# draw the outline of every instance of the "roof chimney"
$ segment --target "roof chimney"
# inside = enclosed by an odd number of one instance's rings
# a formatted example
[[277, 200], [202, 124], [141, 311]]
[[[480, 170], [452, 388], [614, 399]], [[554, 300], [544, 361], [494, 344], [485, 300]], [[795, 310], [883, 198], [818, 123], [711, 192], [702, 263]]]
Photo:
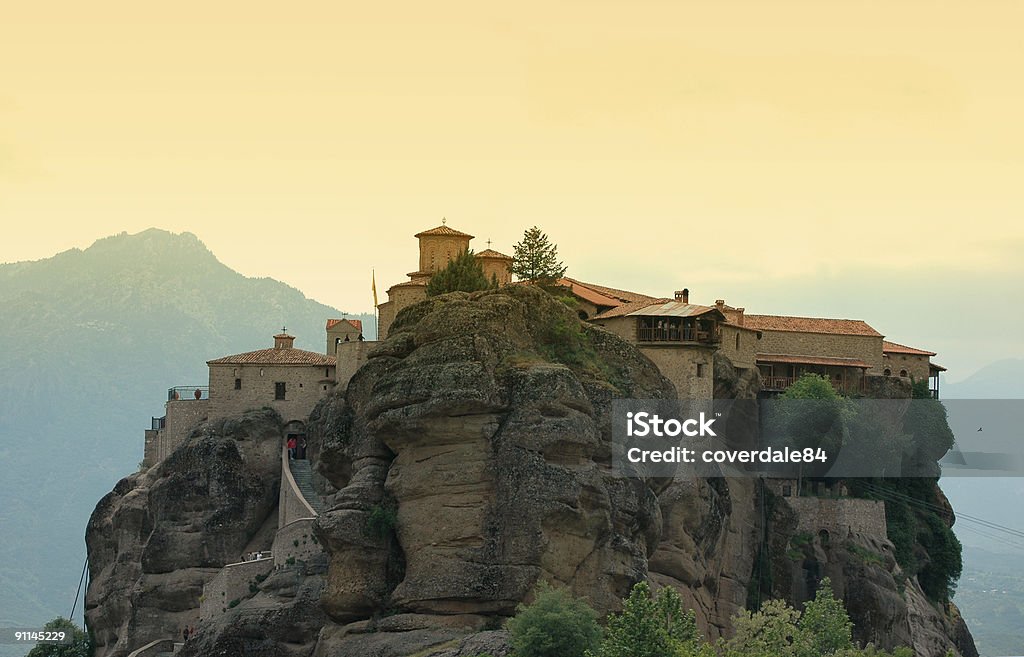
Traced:
[[723, 299], [717, 299], [715, 302], [716, 307], [720, 310], [724, 308], [725, 304], [725, 300]]
[[274, 349], [279, 350], [288, 349], [292, 349], [295, 338], [282, 331], [282, 333], [274, 336]]
[[689, 302], [689, 288], [685, 288], [682, 290], [675, 291], [674, 296], [676, 301], [681, 303], [688, 304]]

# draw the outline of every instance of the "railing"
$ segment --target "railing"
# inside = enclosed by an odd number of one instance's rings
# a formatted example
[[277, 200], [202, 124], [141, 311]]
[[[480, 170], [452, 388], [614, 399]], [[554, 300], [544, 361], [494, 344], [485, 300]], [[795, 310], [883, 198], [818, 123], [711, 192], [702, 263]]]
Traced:
[[204, 400], [209, 399], [209, 386], [176, 386], [168, 389], [168, 401], [191, 400]]
[[703, 343], [718, 342], [719, 334], [714, 332], [685, 327], [638, 327], [638, 341], [698, 342]]
[[166, 416], [161, 417], [152, 417], [151, 422], [151, 430], [162, 430], [166, 428]]
[[[761, 379], [761, 386], [762, 390], [773, 391], [783, 391], [795, 383], [801, 377], [766, 376], [762, 374]], [[854, 382], [844, 382], [833, 379], [830, 382], [837, 391], [848, 392], [864, 392], [866, 385], [865, 381], [861, 379]]]

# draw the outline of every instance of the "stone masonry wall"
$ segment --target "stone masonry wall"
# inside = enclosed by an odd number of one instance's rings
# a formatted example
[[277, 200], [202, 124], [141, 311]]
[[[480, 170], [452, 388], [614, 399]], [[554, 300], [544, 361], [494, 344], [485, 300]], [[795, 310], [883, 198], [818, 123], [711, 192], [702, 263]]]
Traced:
[[756, 348], [757, 354], [774, 354], [805, 355], [825, 357], [854, 358], [861, 359], [871, 366], [870, 374], [882, 373], [882, 337], [843, 335], [764, 330]]
[[[234, 417], [248, 410], [266, 407], [274, 408], [281, 416], [284, 422], [297, 421], [305, 422], [316, 403], [328, 393], [334, 384], [335, 368], [331, 366], [237, 365], [210, 365], [210, 418]], [[275, 400], [275, 382], [286, 382], [286, 400]], [[235, 379], [241, 379], [241, 389], [235, 389]]]
[[446, 266], [448, 262], [461, 252], [468, 249], [469, 239], [465, 237], [455, 236], [429, 236], [419, 238], [419, 271], [434, 272]]
[[638, 345], [640, 351], [654, 362], [663, 375], [675, 385], [679, 399], [712, 399], [714, 387], [713, 380], [713, 359], [714, 349], [698, 347], [687, 347], [675, 345], [667, 346], [656, 346]]
[[209, 417], [211, 405], [210, 400], [181, 399], [167, 402], [165, 408], [165, 428], [160, 430], [145, 430], [144, 465], [150, 466], [164, 459], [180, 446], [193, 429]]
[[367, 362], [367, 355], [372, 344], [375, 343], [364, 341], [339, 343], [337, 350], [336, 384], [342, 388], [346, 388], [350, 379], [361, 366]]
[[849, 498], [822, 498], [820, 497], [785, 497], [785, 502], [799, 514], [797, 531], [810, 533], [816, 535], [822, 530], [827, 530], [833, 539], [845, 539], [851, 534], [861, 534], [870, 536], [885, 537], [887, 533], [884, 502], [879, 501]]
[[916, 381], [926, 380], [930, 377], [929, 356], [897, 353], [891, 354], [885, 354], [883, 358], [883, 369], [888, 368], [891, 372], [891, 376], [900, 376], [901, 371], [906, 370], [909, 377]]
[[302, 518], [280, 528], [275, 536], [272, 549], [274, 563], [276, 567], [291, 565], [289, 559], [293, 563], [297, 561], [310, 561], [312, 557], [323, 552], [323, 548], [314, 536], [313, 531], [314, 518]]
[[274, 558], [265, 558], [254, 561], [242, 562], [227, 565], [212, 579], [204, 585], [200, 606], [200, 621], [216, 617], [226, 612], [233, 602], [247, 597], [250, 593], [250, 584], [258, 584], [257, 578], [267, 574], [274, 568]]
[[756, 368], [756, 355], [758, 343], [756, 331], [727, 324], [720, 324], [721, 330], [721, 340], [719, 348], [721, 353], [730, 359], [734, 367], [748, 369]]

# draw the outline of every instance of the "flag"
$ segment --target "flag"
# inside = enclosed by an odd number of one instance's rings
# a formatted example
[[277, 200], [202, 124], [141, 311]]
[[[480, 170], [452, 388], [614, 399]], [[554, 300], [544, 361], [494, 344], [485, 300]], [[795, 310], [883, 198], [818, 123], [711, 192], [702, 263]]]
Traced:
[[371, 270], [372, 274], [371, 275], [371, 288], [373, 296], [374, 305], [375, 309], [378, 305], [378, 301], [376, 288], [375, 281], [375, 271]]

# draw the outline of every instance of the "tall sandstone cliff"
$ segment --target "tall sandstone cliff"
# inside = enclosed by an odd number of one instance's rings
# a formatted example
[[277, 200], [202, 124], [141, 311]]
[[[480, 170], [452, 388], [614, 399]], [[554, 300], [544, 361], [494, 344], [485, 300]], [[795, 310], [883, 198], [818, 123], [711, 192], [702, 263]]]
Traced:
[[[681, 481], [626, 479], [611, 476], [610, 401], [615, 398], [670, 398], [676, 393], [651, 362], [623, 340], [595, 326], [583, 324], [560, 301], [532, 288], [514, 287], [498, 291], [435, 297], [403, 311], [347, 387], [318, 405], [308, 428], [311, 460], [317, 464], [316, 484], [328, 510], [318, 517], [314, 532], [326, 551], [326, 562], [274, 574], [216, 621], [201, 624], [181, 655], [313, 655], [317, 657], [464, 657], [488, 651], [498, 657], [509, 652], [502, 624], [542, 581], [566, 587], [604, 613], [616, 610], [633, 584], [644, 579], [678, 588], [711, 639], [727, 631], [730, 617], [747, 606], [752, 579], [764, 568], [785, 569], [786, 563], [763, 564], [766, 544], [785, 546], [797, 523], [781, 504], [772, 516], [765, 513], [766, 491], [754, 480], [701, 479]], [[186, 610], [197, 607], [201, 585], [236, 554], [265, 545], [280, 468], [271, 464], [282, 440], [272, 418], [253, 418], [197, 431], [169, 460], [148, 472], [125, 479], [97, 506], [88, 533], [93, 580], [89, 595], [89, 622], [100, 641], [99, 657], [120, 657], [153, 639], [174, 636]], [[945, 614], [915, 602], [920, 592], [911, 581], [901, 593], [893, 576], [894, 564], [871, 576], [822, 551], [838, 590], [858, 592], [857, 633], [881, 643], [912, 642], [930, 657], [954, 646], [961, 630]], [[755, 397], [756, 377], [716, 362], [716, 395]], [[808, 591], [779, 585], [777, 593], [801, 603]], [[892, 550], [884, 536], [872, 536], [880, 551]]]

